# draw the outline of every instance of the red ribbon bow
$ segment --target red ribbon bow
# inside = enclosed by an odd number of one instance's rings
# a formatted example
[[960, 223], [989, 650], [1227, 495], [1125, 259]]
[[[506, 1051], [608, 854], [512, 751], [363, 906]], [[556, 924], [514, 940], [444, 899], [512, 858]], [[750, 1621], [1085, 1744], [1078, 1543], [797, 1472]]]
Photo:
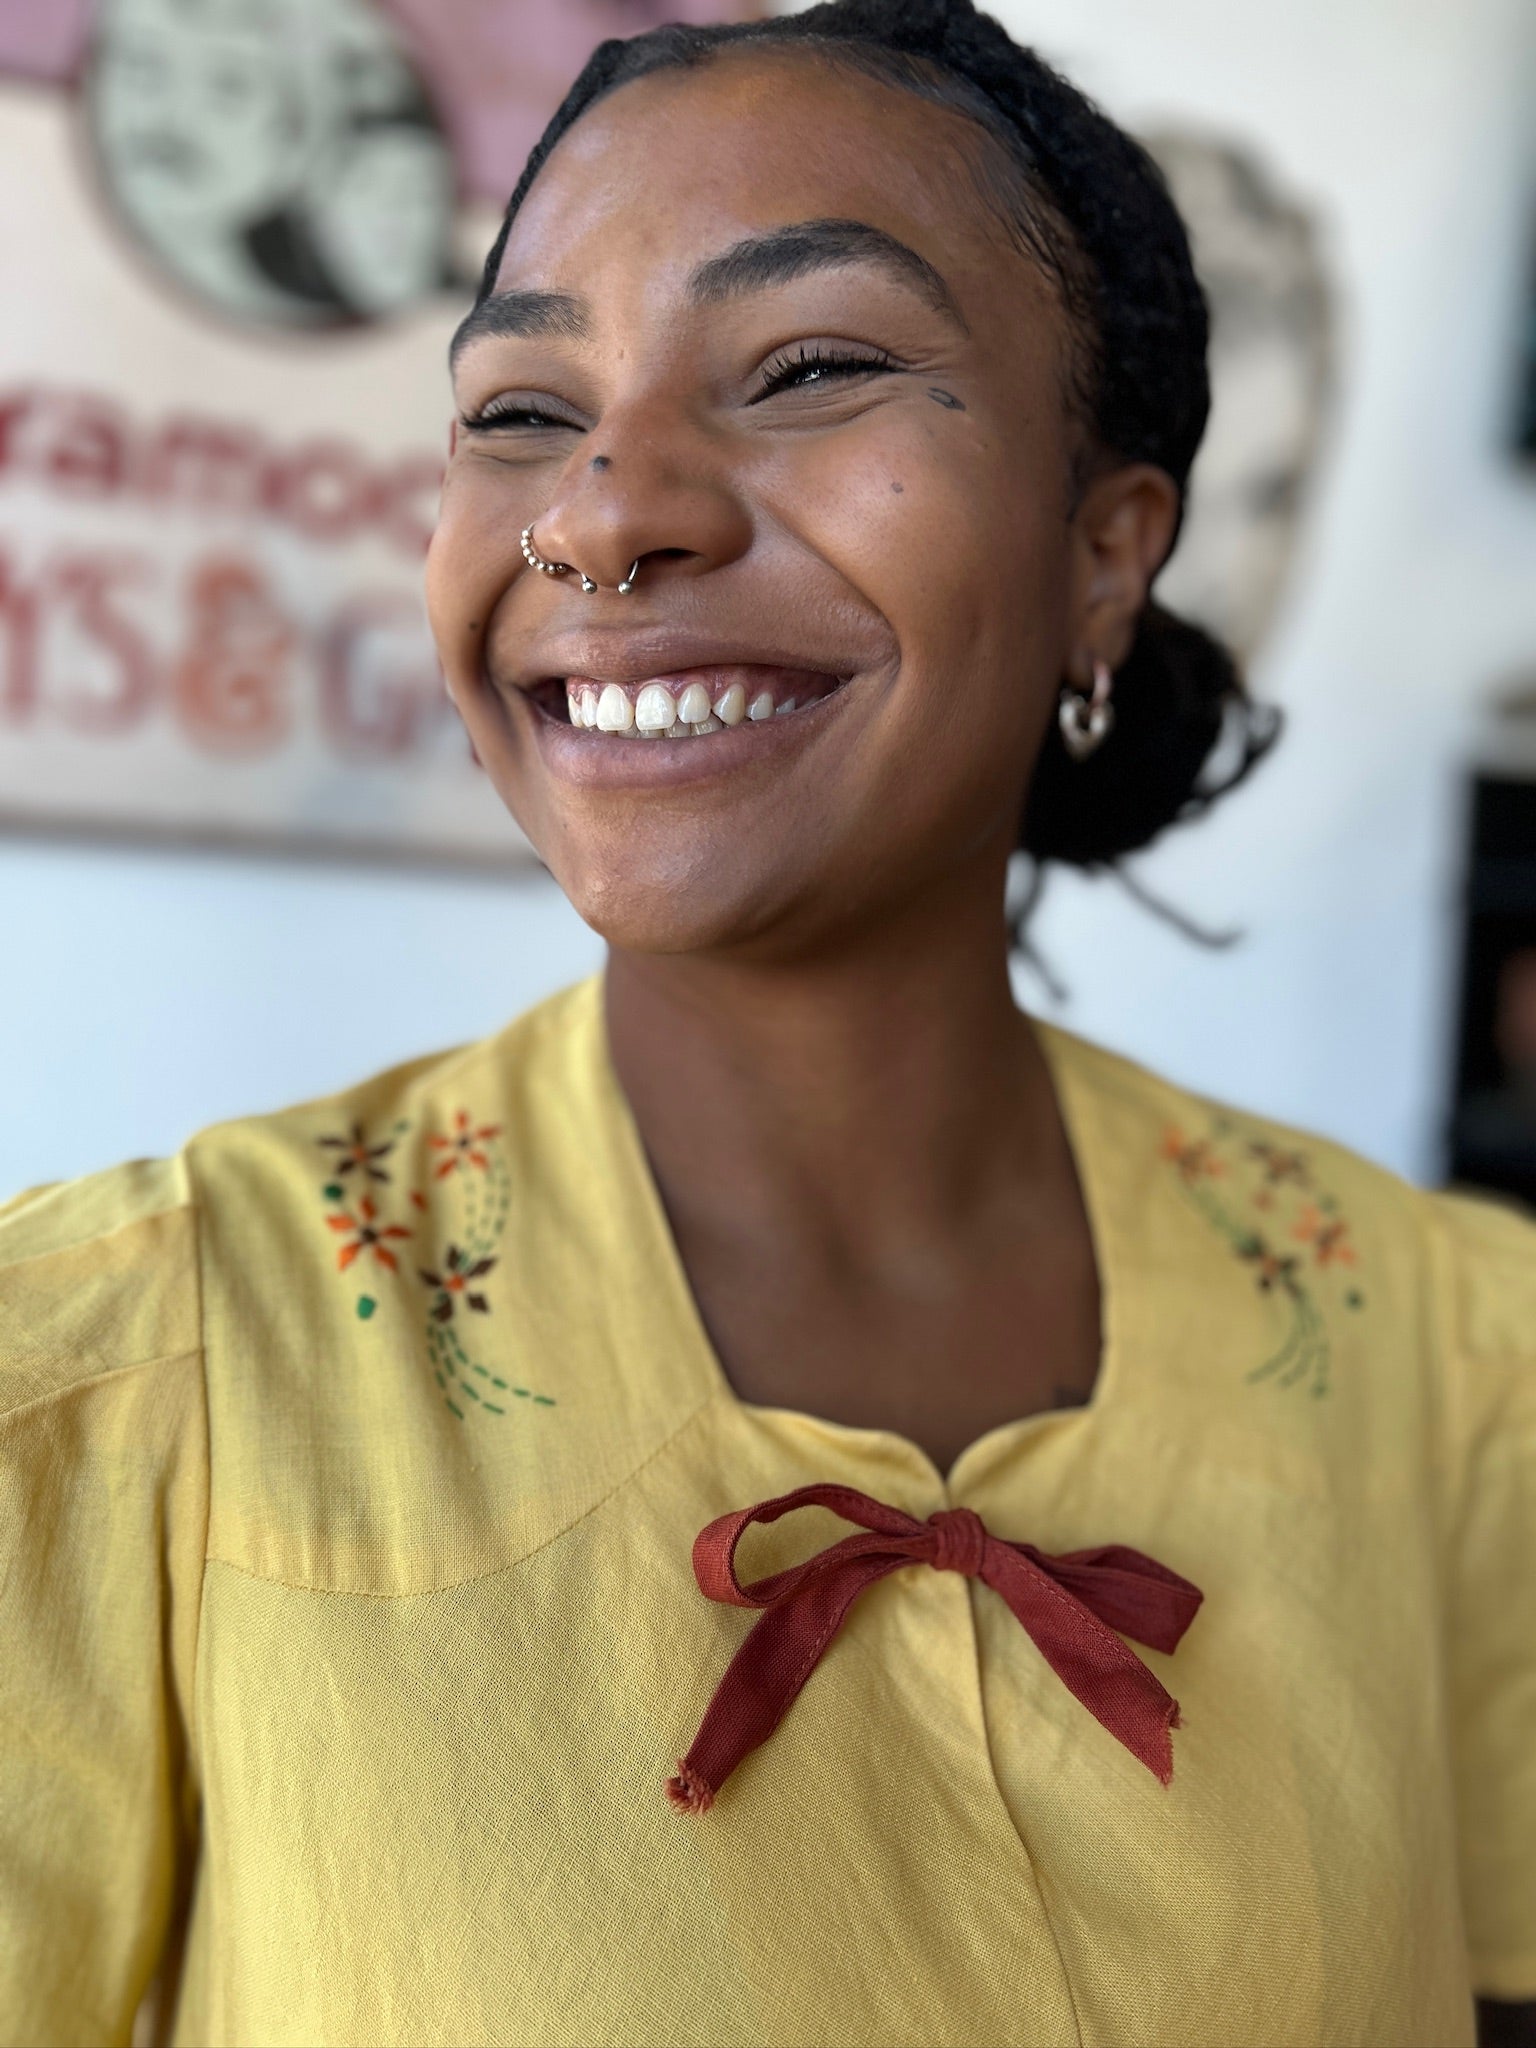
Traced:
[[[691, 1748], [665, 1789], [678, 1809], [705, 1812], [736, 1765], [777, 1728], [860, 1592], [895, 1569], [921, 1563], [979, 1578], [999, 1593], [1073, 1695], [1166, 1786], [1172, 1775], [1171, 1729], [1179, 1724], [1178, 1704], [1114, 1630], [1165, 1653], [1174, 1651], [1204, 1598], [1199, 1588], [1141, 1552], [1115, 1544], [1053, 1557], [1028, 1544], [1001, 1540], [968, 1507], [940, 1510], [923, 1521], [847, 1486], [816, 1483], [713, 1520], [700, 1531], [693, 1546], [694, 1573], [704, 1595], [719, 1602], [765, 1610], [737, 1650], [712, 1698]], [[797, 1566], [743, 1586], [735, 1574], [734, 1553], [744, 1529], [816, 1503], [871, 1533], [848, 1536]]]

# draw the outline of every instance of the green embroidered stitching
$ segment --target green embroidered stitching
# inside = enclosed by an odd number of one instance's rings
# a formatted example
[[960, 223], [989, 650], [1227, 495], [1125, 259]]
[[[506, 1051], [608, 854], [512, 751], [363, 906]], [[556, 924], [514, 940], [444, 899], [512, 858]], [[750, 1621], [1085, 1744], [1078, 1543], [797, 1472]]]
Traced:
[[[431, 1293], [426, 1333], [434, 1370], [450, 1411], [464, 1420], [464, 1413], [451, 1396], [456, 1391], [490, 1414], [503, 1415], [509, 1411], [474, 1384], [477, 1378], [499, 1391], [510, 1391], [539, 1405], [556, 1406], [555, 1399], [512, 1386], [468, 1353], [458, 1328], [458, 1311], [462, 1304], [466, 1317], [493, 1313], [487, 1290], [473, 1285], [494, 1271], [511, 1204], [511, 1176], [500, 1146], [501, 1126], [474, 1124], [468, 1111], [458, 1111], [450, 1134], [429, 1133], [427, 1145], [441, 1155], [433, 1172], [432, 1185], [452, 1181], [460, 1196], [460, 1234], [448, 1241], [437, 1267], [418, 1267], [418, 1276]], [[426, 1198], [417, 1191], [411, 1199], [424, 1213], [430, 1209]]]
[[[428, 1133], [427, 1146], [443, 1156], [435, 1162], [428, 1188], [451, 1180], [459, 1197], [459, 1236], [449, 1241], [437, 1269], [418, 1267], [418, 1278], [432, 1291], [425, 1334], [434, 1377], [451, 1412], [462, 1421], [467, 1413], [452, 1396], [457, 1393], [491, 1414], [506, 1415], [506, 1407], [489, 1399], [474, 1384], [475, 1377], [540, 1407], [557, 1405], [555, 1399], [509, 1383], [468, 1354], [453, 1324], [461, 1303], [467, 1313], [490, 1315], [492, 1305], [484, 1289], [471, 1285], [494, 1271], [511, 1204], [511, 1175], [499, 1145], [500, 1126], [473, 1124], [468, 1112], [460, 1110], [448, 1135]], [[350, 1206], [345, 1178], [354, 1172], [361, 1184], [389, 1185], [392, 1175], [387, 1162], [411, 1123], [400, 1119], [383, 1142], [372, 1143], [360, 1122], [343, 1135], [326, 1134], [315, 1143], [337, 1155], [321, 1194], [329, 1209], [326, 1226], [349, 1240], [338, 1248], [338, 1266], [344, 1272], [362, 1257], [391, 1274], [399, 1274], [399, 1258], [392, 1245], [410, 1239], [413, 1231], [383, 1218], [371, 1193], [361, 1193]], [[355, 1303], [358, 1320], [371, 1322], [381, 1305], [377, 1296], [360, 1292]], [[447, 1195], [446, 1187], [436, 1204], [417, 1188], [410, 1191], [410, 1203], [427, 1218]]]
[[[1343, 1281], [1336, 1268], [1356, 1268], [1359, 1259], [1337, 1199], [1317, 1185], [1306, 1154], [1285, 1150], [1224, 1115], [1214, 1119], [1208, 1136], [1192, 1140], [1176, 1127], [1165, 1132], [1162, 1151], [1175, 1170], [1186, 1197], [1240, 1259], [1252, 1266], [1257, 1289], [1285, 1303], [1289, 1312], [1287, 1332], [1276, 1350], [1245, 1376], [1250, 1384], [1270, 1380], [1283, 1388], [1305, 1383], [1317, 1398], [1329, 1391], [1332, 1347], [1330, 1328], [1317, 1299], [1318, 1288]], [[1337, 1285], [1338, 1296], [1347, 1310], [1363, 1309], [1366, 1298], [1356, 1285]], [[1273, 1221], [1267, 1233], [1247, 1213], [1256, 1210]], [[1225, 1181], [1234, 1197], [1226, 1200], [1212, 1182]], [[1304, 1249], [1293, 1252], [1280, 1248], [1287, 1238]], [[1316, 1273], [1307, 1271], [1307, 1249]]]

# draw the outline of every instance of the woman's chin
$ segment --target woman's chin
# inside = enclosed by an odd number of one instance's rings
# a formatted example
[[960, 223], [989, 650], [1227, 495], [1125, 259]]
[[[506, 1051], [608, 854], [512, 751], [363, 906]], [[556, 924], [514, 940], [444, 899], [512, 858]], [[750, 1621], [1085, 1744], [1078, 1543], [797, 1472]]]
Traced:
[[589, 866], [578, 873], [551, 869], [576, 912], [610, 947], [645, 954], [670, 955], [717, 952], [747, 945], [784, 920], [771, 906], [775, 892], [741, 885], [736, 878], [711, 876], [708, 866], [646, 870], [630, 864], [621, 872]]
[[568, 880], [556, 874], [576, 913], [612, 948], [640, 953], [675, 954], [717, 950], [742, 936], [743, 921], [734, 906], [700, 887], [628, 874], [623, 876], [589, 875]]

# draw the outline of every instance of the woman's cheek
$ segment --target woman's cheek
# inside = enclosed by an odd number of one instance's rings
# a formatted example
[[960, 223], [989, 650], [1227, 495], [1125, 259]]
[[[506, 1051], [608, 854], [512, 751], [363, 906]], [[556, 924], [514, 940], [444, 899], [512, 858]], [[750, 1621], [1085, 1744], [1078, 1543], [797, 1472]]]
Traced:
[[445, 484], [439, 519], [426, 557], [425, 590], [429, 623], [445, 675], [460, 704], [481, 677], [487, 630], [500, 600], [517, 571], [515, 531], [510, 556], [507, 543], [508, 523], [498, 508], [501, 495], [488, 488], [485, 480], [451, 470]]

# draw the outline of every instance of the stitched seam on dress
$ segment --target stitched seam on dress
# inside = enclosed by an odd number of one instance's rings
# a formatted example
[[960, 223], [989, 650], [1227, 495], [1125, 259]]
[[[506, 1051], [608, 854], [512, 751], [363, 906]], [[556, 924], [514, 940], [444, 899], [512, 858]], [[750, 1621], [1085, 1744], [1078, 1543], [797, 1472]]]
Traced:
[[[981, 1636], [970, 1589], [971, 1582], [980, 1587], [984, 1583], [978, 1580], [964, 1583], [970, 1616], [972, 1678], [986, 1752], [988, 1775], [1008, 1829], [1016, 1843], [1030, 1875], [1066, 1990], [1076, 2032], [1076, 2048], [1084, 2048], [1083, 2026], [1071, 1978], [1046, 1894], [1045, 1886], [1035, 1859], [1003, 1793], [991, 1720], [987, 1711], [981, 1664]], [[984, 1588], [987, 1592], [996, 1593], [994, 1588]]]
[[[201, 1356], [202, 1345], [194, 1345], [144, 1359], [107, 1367], [85, 1379], [52, 1389], [0, 1412], [0, 1429], [30, 1416], [34, 1411], [117, 1380], [128, 1374]], [[65, 1356], [59, 1353], [21, 1353], [12, 1353], [19, 1363]]]
[[615, 1497], [665, 1451], [721, 1396], [713, 1391], [676, 1428], [602, 1494], [568, 1522], [521, 1554], [484, 1570], [469, 1572], [447, 1581], [399, 1592], [381, 1591], [372, 1588], [319, 1585], [277, 1577], [226, 1558], [210, 1555], [206, 1561], [257, 1582], [290, 1590], [334, 1597], [387, 1600], [406, 1600], [428, 1597], [515, 1571], [566, 1536]]
[[[130, 1217], [108, 1229], [98, 1231], [90, 1230], [82, 1237], [72, 1238], [50, 1245], [45, 1249], [26, 1253], [20, 1257], [0, 1260], [0, 1275], [25, 1275], [27, 1268], [70, 1256], [97, 1244], [106, 1245], [132, 1231], [138, 1231], [191, 1209], [191, 1199], [169, 1203]], [[53, 1184], [62, 1187], [69, 1183]]]

